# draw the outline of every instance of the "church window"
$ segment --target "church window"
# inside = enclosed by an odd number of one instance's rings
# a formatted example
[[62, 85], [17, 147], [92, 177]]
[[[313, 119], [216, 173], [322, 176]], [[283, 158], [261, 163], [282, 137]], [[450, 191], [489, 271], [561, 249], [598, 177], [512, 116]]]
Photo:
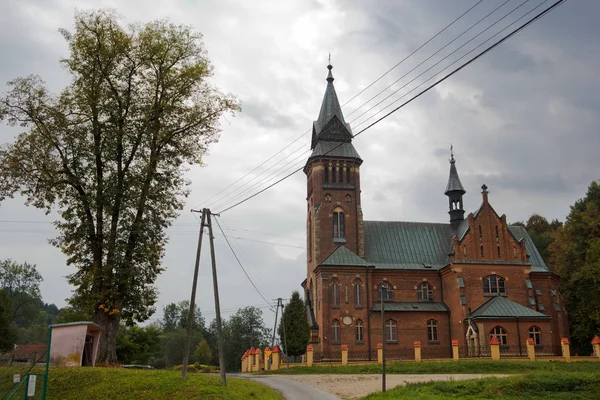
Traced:
[[500, 326], [495, 326], [490, 332], [491, 337], [495, 336], [501, 345], [504, 346], [508, 345], [507, 337], [507, 333], [505, 329]]
[[483, 257], [484, 257], [484, 250], [483, 246], [480, 246], [480, 256]]
[[332, 307], [337, 308], [339, 308], [340, 304], [340, 303], [339, 283], [335, 278], [332, 282], [331, 287], [331, 303]]
[[467, 256], [467, 247], [465, 246], [463, 246], [463, 255], [466, 256]]
[[529, 328], [529, 338], [533, 339], [535, 345], [541, 345], [541, 332], [540, 328], [536, 326], [533, 326]]
[[428, 341], [431, 342], [438, 342], [438, 323], [435, 319], [431, 319], [427, 321]]
[[348, 285], [345, 285], [345, 303], [348, 304], [349, 300], [349, 296]]
[[338, 320], [334, 320], [332, 323], [332, 342], [334, 343], [338, 343], [341, 341], [340, 328], [340, 323]]
[[331, 202], [331, 194], [327, 193], [324, 196], [326, 202]]
[[479, 233], [479, 238], [481, 242], [482, 240], [482, 228], [480, 224], [478, 227]]
[[336, 183], [336, 166], [334, 165], [332, 166], [331, 183]]
[[379, 287], [378, 293], [378, 297], [380, 302], [383, 297], [383, 301], [392, 301], [393, 299], [393, 293], [392, 288], [390, 284], [386, 282], [383, 282]]
[[337, 211], [333, 213], [333, 227], [334, 239], [344, 239], [345, 237], [345, 222], [344, 213], [340, 211]]
[[536, 302], [535, 297], [531, 296], [528, 297], [529, 303], [531, 306], [535, 306], [536, 304]]
[[499, 276], [495, 275], [489, 275], [483, 279], [483, 289], [484, 295], [506, 295], [505, 283], [505, 279]]
[[540, 311], [544, 311], [545, 309], [544, 305], [540, 303], [538, 303], [538, 310]]
[[495, 226], [496, 240], [497, 241], [499, 241], [499, 233], [498, 226]]
[[513, 257], [516, 257], [517, 255], [516, 247], [513, 246]]
[[422, 282], [418, 287], [417, 289], [417, 293], [418, 301], [432, 301], [433, 299], [433, 291], [430, 285], [426, 282]]
[[352, 201], [352, 196], [349, 194], [348, 193], [345, 197], [346, 204], [347, 203], [353, 202]]
[[460, 276], [458, 276], [457, 279], [459, 288], [464, 288], [465, 286], [463, 278]]
[[343, 175], [344, 169], [344, 168], [340, 166], [339, 169], [339, 181], [340, 183], [344, 183]]
[[500, 246], [497, 246], [497, 256], [500, 257], [501, 257], [501, 251]]
[[386, 321], [385, 326], [385, 332], [386, 342], [397, 342], [397, 324], [395, 320], [389, 319], [391, 320]]
[[362, 296], [361, 289], [362, 283], [360, 279], [356, 279], [354, 283], [354, 302], [355, 308], [361, 308], [362, 306]]
[[326, 164], [324, 167], [324, 183], [329, 183], [329, 166]]
[[362, 320], [358, 319], [356, 322], [356, 342], [361, 343], [363, 342], [363, 324]]
[[351, 177], [350, 179], [351, 173], [351, 169], [348, 167], [346, 170], [346, 183], [351, 183]]
[[559, 312], [560, 312], [560, 305], [558, 303], [554, 303], [553, 305], [554, 311]]
[[461, 305], [467, 305], [467, 301], [466, 296], [462, 295], [460, 297]]

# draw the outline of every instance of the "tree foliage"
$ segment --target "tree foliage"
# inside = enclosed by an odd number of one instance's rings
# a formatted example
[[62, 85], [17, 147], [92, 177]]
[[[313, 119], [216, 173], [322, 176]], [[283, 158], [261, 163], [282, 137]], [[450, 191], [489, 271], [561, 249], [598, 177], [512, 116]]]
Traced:
[[194, 353], [196, 358], [196, 361], [201, 364], [207, 365], [211, 363], [212, 359], [212, 353], [209, 345], [206, 339], [202, 339], [197, 345]]
[[154, 361], [162, 357], [161, 344], [161, 328], [155, 325], [150, 325], [143, 327], [135, 325], [133, 326], [122, 326], [117, 336], [117, 352], [119, 360], [125, 364], [152, 365]]
[[[290, 299], [289, 303], [285, 306], [281, 322], [279, 326], [278, 333], [285, 353], [290, 356], [299, 356], [305, 353], [310, 337], [310, 327], [306, 315], [306, 311], [304, 303], [300, 296], [299, 292], [294, 291]], [[284, 339], [284, 322], [285, 324], [285, 342]]]
[[[176, 303], [170, 303], [163, 307], [163, 318], [160, 320], [160, 324], [165, 332], [173, 331], [179, 329], [187, 329], [188, 325], [189, 312], [190, 302], [187, 300]], [[195, 331], [203, 334], [205, 330], [205, 322], [200, 309], [196, 304], [194, 314], [194, 322], [191, 328]]]
[[594, 335], [600, 334], [600, 310], [597, 306], [600, 302], [600, 183], [592, 182], [589, 187], [586, 196], [578, 201], [572, 206], [563, 227], [557, 230], [554, 241], [550, 247], [551, 259], [556, 271], [561, 277], [561, 283], [560, 287], [566, 308], [569, 313], [569, 323], [573, 347], [581, 354], [589, 353], [591, 349], [590, 342]]
[[59, 212], [61, 219], [55, 223], [61, 234], [51, 242], [67, 255], [67, 263], [77, 268], [67, 279], [75, 288], [72, 304], [84, 305], [104, 328], [99, 353], [99, 362], [116, 363], [116, 334], [122, 318], [128, 323], [145, 320], [153, 313], [157, 294], [154, 284], [158, 274], [162, 271], [161, 262], [167, 240], [165, 231], [181, 209], [188, 190], [184, 174], [188, 165], [200, 163], [209, 145], [218, 139], [220, 115], [238, 109], [235, 99], [219, 92], [205, 81], [213, 72], [199, 35], [190, 28], [160, 21], [124, 28], [113, 12], [102, 10], [76, 13], [74, 33], [62, 32], [69, 45], [70, 55], [61, 62], [71, 76], [71, 83], [58, 95], [50, 94], [40, 77], [30, 76], [9, 81], [7, 94], [0, 98], [0, 119], [25, 130], [15, 141], [0, 146], [0, 199], [18, 194], [25, 196], [27, 205]]
[[31, 320], [35, 319], [40, 307], [41, 300], [39, 286], [42, 281], [42, 276], [37, 270], [36, 265], [29, 264], [27, 262], [20, 264], [10, 259], [0, 261], [0, 288], [2, 288], [10, 301], [10, 320], [18, 327], [23, 327], [28, 325]]
[[17, 336], [15, 327], [11, 317], [11, 310], [10, 299], [3, 289], [0, 288], [0, 353], [6, 352], [12, 350], [17, 340]]

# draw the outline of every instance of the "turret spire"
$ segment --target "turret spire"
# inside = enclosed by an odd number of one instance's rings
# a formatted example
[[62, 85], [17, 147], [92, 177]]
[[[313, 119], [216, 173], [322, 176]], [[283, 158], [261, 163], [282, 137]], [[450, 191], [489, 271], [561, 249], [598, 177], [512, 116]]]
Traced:
[[459, 178], [455, 163], [453, 152], [453, 147], [451, 144], [450, 151], [451, 149], [450, 172], [445, 194], [449, 197], [449, 207], [450, 221], [454, 229], [456, 229], [464, 218], [463, 196], [466, 192]]

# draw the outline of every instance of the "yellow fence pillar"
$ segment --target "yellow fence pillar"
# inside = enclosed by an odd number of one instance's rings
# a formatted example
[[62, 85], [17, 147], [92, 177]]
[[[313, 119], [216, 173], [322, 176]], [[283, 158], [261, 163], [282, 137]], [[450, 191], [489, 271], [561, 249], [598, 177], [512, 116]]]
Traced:
[[500, 360], [500, 344], [496, 336], [492, 336], [491, 340], [490, 341], [490, 345], [491, 357], [493, 361], [497, 361]]
[[280, 361], [281, 351], [278, 345], [276, 344], [273, 349], [272, 352], [272, 362], [271, 369], [274, 370], [278, 370], [280, 366]]
[[453, 361], [458, 361], [459, 359], [459, 344], [458, 340], [452, 340], [452, 355]]
[[383, 350], [382, 343], [377, 343], [377, 352], [378, 364], [383, 364]]
[[255, 362], [256, 360], [255, 369], [256, 372], [260, 372], [261, 371], [263, 367], [263, 363], [262, 352], [260, 349], [261, 348], [257, 348], [255, 352], [256, 353]]
[[593, 355], [599, 358], [600, 358], [600, 338], [597, 336], [595, 336], [592, 341], [591, 343], [593, 347]]
[[535, 343], [533, 338], [528, 338], [526, 342], [526, 346], [528, 358], [531, 360], [529, 361], [535, 361], [536, 358], [535, 353]]
[[243, 356], [241, 358], [241, 371], [242, 373], [246, 372], [246, 366], [248, 350], [243, 354]]
[[341, 347], [341, 356], [342, 366], [346, 366], [348, 363], [348, 346], [344, 344], [342, 344]]
[[313, 346], [310, 344], [307, 346], [306, 357], [307, 366], [310, 367], [313, 365]]
[[255, 349], [252, 347], [251, 347], [248, 354], [248, 361], [247, 370], [248, 372], [252, 372], [254, 370], [255, 358]]
[[562, 354], [565, 362], [571, 362], [570, 349], [569, 342], [568, 338], [562, 338], [561, 342]]
[[419, 341], [414, 341], [413, 346], [414, 344], [415, 360], [417, 362], [421, 362], [421, 342]]

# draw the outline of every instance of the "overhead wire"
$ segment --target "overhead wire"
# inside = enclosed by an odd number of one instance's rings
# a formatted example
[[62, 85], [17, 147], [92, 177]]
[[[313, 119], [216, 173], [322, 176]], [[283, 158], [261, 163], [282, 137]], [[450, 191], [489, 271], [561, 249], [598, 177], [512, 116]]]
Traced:
[[[565, 2], [567, 0], [558, 0], [526, 22], [503, 37], [499, 40], [458, 67], [402, 104], [353, 135], [354, 138], [372, 127], [400, 109], [426, 93], [434, 87], [443, 82], [507, 40], [534, 22], [546, 15]], [[235, 207], [253, 198], [295, 174], [303, 169], [303, 166], [284, 176], [276, 181], [257, 192], [249, 196], [218, 212], [220, 214], [230, 210]], [[323, 157], [330, 153], [343, 144], [343, 142], [334, 147], [320, 157]]]

